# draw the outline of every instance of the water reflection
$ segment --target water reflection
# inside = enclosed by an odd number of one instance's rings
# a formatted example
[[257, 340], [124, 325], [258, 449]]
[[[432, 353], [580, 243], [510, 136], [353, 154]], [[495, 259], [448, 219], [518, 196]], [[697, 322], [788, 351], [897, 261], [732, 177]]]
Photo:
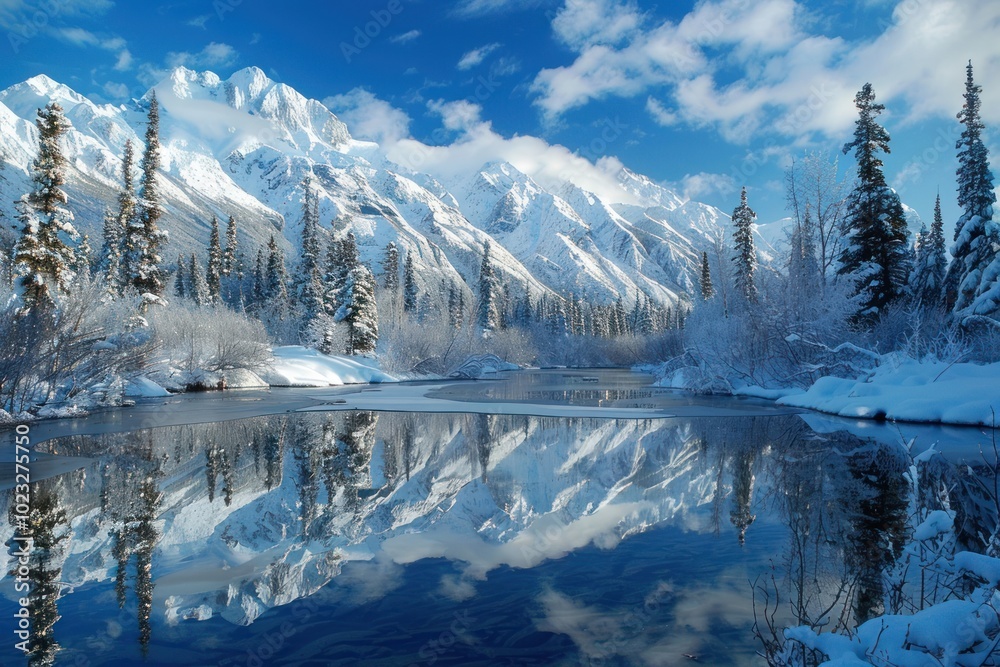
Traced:
[[[883, 612], [888, 593], [883, 574], [900, 556], [910, 498], [903, 475], [910, 463], [902, 447], [867, 442], [845, 433], [816, 435], [796, 416], [654, 420], [556, 419], [523, 416], [342, 412], [286, 415], [50, 441], [50, 453], [94, 458], [87, 468], [35, 485], [36, 552], [31, 587], [35, 645], [30, 664], [47, 665], [85, 655], [91, 664], [110, 664], [128, 651], [123, 642], [134, 635], [136, 655], [154, 661], [174, 651], [193, 650], [215, 665], [234, 647], [217, 645], [221, 635], [248, 649], [307, 602], [332, 611], [307, 615], [317, 634], [282, 648], [286, 665], [314, 651], [337, 664], [383, 655], [416, 662], [427, 641], [410, 626], [422, 624], [424, 600], [394, 597], [379, 613], [380, 633], [369, 635], [363, 647], [332, 635], [319, 621], [347, 604], [370, 605], [407, 586], [407, 568], [435, 567], [421, 594], [456, 604], [487, 604], [491, 620], [461, 628], [469, 640], [448, 650], [455, 664], [489, 664], [505, 655], [536, 655], [542, 664], [568, 651], [605, 664], [632, 664], [656, 658], [669, 664], [689, 652], [705, 664], [755, 664], [750, 580], [764, 572], [774, 601], [790, 602], [791, 622], [842, 625]], [[961, 518], [965, 539], [984, 534], [981, 486], [943, 464], [936, 470], [942, 491], [921, 501], [970, 508]], [[114, 618], [110, 604], [131, 614], [131, 628], [98, 643], [78, 618], [85, 607], [101, 618]], [[648, 533], [659, 547], [628, 551], [620, 545]], [[331, 583], [356, 589], [356, 597], [331, 603]], [[236, 626], [254, 626], [240, 635], [217, 625], [217, 616]], [[59, 606], [76, 606], [72, 619], [60, 619]], [[619, 552], [629, 557], [616, 569], [608, 569]], [[516, 573], [546, 572], [544, 581]], [[489, 634], [493, 653], [480, 652]], [[2, 589], [13, 599], [11, 578]]]

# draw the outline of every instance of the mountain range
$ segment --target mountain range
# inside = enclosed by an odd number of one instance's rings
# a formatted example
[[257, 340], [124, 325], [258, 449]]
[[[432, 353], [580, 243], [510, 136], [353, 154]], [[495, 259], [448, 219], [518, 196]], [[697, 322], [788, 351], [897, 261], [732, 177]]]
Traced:
[[99, 104], [42, 74], [0, 92], [0, 222], [17, 229], [15, 201], [31, 188], [29, 167], [37, 152], [36, 110], [53, 100], [61, 105], [71, 125], [62, 145], [68, 159], [67, 190], [78, 228], [99, 248], [103, 214], [120, 190], [123, 146], [130, 138], [140, 151], [152, 91], [160, 104], [164, 214], [162, 225], [171, 235], [164, 257], [171, 265], [177, 256], [206, 251], [212, 215], [224, 220], [233, 214], [240, 228], [239, 246], [251, 259], [273, 234], [288, 254], [292, 267], [299, 244], [304, 179], [309, 175], [318, 193], [324, 235], [350, 228], [357, 237], [362, 259], [376, 266], [389, 240], [414, 257], [419, 289], [431, 292], [450, 284], [475, 285], [485, 241], [492, 241], [494, 260], [515, 291], [584, 295], [589, 302], [608, 303], [620, 297], [629, 303], [642, 293], [662, 304], [673, 304], [693, 293], [700, 254], [730, 221], [720, 209], [683, 198], [646, 177], [624, 168], [617, 178], [634, 203], [610, 202], [568, 181], [546, 188], [508, 162], [487, 162], [477, 171], [446, 182], [391, 162], [378, 144], [353, 138], [345, 124], [318, 100], [309, 99], [255, 67], [241, 69], [225, 80], [211, 72], [196, 72], [180, 66], [141, 98], [122, 105]]

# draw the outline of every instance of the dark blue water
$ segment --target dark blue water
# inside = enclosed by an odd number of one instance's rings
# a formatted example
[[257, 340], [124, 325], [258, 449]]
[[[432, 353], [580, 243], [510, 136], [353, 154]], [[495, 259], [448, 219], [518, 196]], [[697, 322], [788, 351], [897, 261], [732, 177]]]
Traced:
[[[87, 457], [82, 468], [34, 484], [36, 530], [54, 546], [33, 559], [36, 597], [30, 601], [40, 638], [27, 658], [9, 644], [0, 648], [0, 665], [69, 665], [764, 665], [753, 629], [754, 583], [773, 582], [781, 604], [777, 619], [793, 622], [786, 602], [803, 584], [819, 603], [845, 572], [861, 581], [858, 597], [841, 603], [861, 618], [883, 594], [866, 563], [883, 562], [904, 531], [908, 489], [898, 480], [909, 462], [904, 447], [838, 431], [817, 434], [797, 415], [641, 420], [570, 419], [491, 415], [342, 412], [277, 415], [54, 439], [40, 448], [59, 457]], [[596, 398], [613, 402], [646, 400], [644, 382], [595, 372], [601, 386], [569, 387], [578, 406]], [[0, 582], [0, 629], [11, 638], [17, 598], [9, 575]], [[980, 521], [974, 498], [955, 498], [970, 508], [963, 517], [971, 548]], [[528, 391], [562, 392], [550, 374], [522, 382]], [[502, 400], [552, 399], [500, 390]], [[957, 477], [948, 483], [956, 495], [975, 485]]]

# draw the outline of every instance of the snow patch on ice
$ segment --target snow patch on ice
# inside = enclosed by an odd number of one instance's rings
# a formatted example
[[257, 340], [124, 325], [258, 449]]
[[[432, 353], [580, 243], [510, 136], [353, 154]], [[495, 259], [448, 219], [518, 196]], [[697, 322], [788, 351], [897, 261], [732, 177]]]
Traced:
[[271, 369], [265, 371], [260, 375], [271, 386], [319, 387], [349, 384], [395, 382], [396, 378], [378, 369], [374, 362], [354, 357], [330, 356], [313, 349], [301, 346], [283, 346], [275, 348], [272, 352], [274, 358]]

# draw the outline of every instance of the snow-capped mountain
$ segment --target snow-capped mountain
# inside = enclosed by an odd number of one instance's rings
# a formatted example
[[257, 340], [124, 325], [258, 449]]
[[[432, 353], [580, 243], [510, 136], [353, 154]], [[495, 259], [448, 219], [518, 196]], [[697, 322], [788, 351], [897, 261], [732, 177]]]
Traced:
[[236, 216], [241, 230], [240, 245], [249, 257], [274, 234], [290, 255], [298, 248], [303, 181], [309, 174], [319, 193], [321, 220], [326, 233], [351, 228], [357, 236], [363, 259], [375, 265], [389, 240], [414, 256], [421, 290], [460, 281], [474, 286], [484, 243], [492, 239], [496, 263], [516, 291], [577, 293], [594, 302], [631, 301], [641, 292], [662, 303], [674, 303], [693, 288], [699, 252], [729, 219], [716, 208], [683, 199], [644, 176], [625, 170], [619, 176], [623, 188], [641, 204], [610, 203], [571, 183], [548, 189], [507, 162], [492, 162], [454, 182], [444, 183], [391, 162], [377, 144], [353, 139], [344, 123], [325, 107], [251, 66], [223, 80], [214, 73], [177, 68], [141, 99], [122, 106], [97, 104], [42, 74], [0, 92], [0, 218], [13, 225], [16, 215], [13, 202], [29, 189], [29, 167], [38, 146], [34, 112], [50, 101], [60, 102], [72, 127], [63, 141], [69, 162], [68, 191], [78, 227], [97, 245], [104, 209], [113, 201], [119, 188], [122, 150], [127, 138], [141, 147], [150, 95], [154, 90], [161, 108], [162, 175], [166, 212], [162, 223], [171, 235], [165, 254], [169, 261], [180, 254], [205, 253], [211, 216]]

